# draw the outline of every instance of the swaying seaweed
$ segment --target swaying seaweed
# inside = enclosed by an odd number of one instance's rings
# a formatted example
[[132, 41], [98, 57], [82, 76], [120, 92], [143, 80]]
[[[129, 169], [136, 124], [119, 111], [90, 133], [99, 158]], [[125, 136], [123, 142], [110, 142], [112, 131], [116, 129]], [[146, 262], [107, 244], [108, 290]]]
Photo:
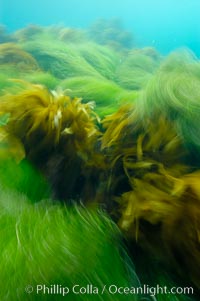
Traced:
[[[47, 89], [42, 86], [27, 84], [27, 89], [16, 95], [8, 94], [1, 97], [0, 104], [0, 110], [5, 113], [10, 113], [10, 119], [7, 127], [8, 132], [16, 136], [24, 143], [27, 156], [45, 150], [51, 151], [59, 143], [63, 136], [67, 136], [72, 137], [71, 142], [79, 152], [83, 151], [85, 143], [91, 143], [97, 133], [92, 117], [90, 116], [91, 108], [91, 103], [81, 104], [81, 99], [71, 99], [60, 92], [53, 91], [50, 94]], [[83, 139], [79, 140], [79, 135]]]
[[12, 87], [16, 84], [15, 83], [10, 81], [10, 79], [17, 78], [23, 78], [28, 75], [33, 74], [36, 72], [39, 72], [39, 67], [35, 59], [28, 53], [24, 51], [15, 43], [2, 43], [4, 44], [0, 44], [0, 95], [4, 94], [6, 89]]
[[41, 199], [45, 199], [50, 198], [51, 194], [49, 185], [46, 180], [30, 163], [25, 160], [23, 160], [19, 163], [8, 157], [8, 154], [6, 159], [1, 157], [0, 162], [0, 178], [1, 188], [9, 189], [9, 191], [20, 192], [24, 194], [28, 197], [30, 201], [34, 203], [40, 201]]
[[[0, 297], [2, 301], [9, 300], [15, 300], [19, 301], [28, 300], [63, 300], [63, 295], [58, 293], [54, 295], [48, 294], [46, 289], [46, 294], [40, 292], [36, 294], [37, 286], [42, 285], [50, 288], [58, 284], [59, 287], [69, 287], [70, 293], [64, 297], [70, 300], [113, 300], [113, 295], [106, 290], [102, 297], [101, 292], [105, 283], [108, 287], [113, 284], [128, 287], [140, 284], [139, 283], [126, 253], [121, 245], [121, 239], [118, 231], [110, 219], [103, 214], [76, 207], [72, 209], [67, 209], [66, 207], [46, 201], [41, 202], [36, 205], [31, 204], [25, 195], [5, 190], [1, 186], [0, 195], [0, 243], [1, 247], [0, 260], [0, 281], [5, 284], [1, 286]], [[73, 286], [78, 285], [80, 286], [75, 288], [87, 287], [88, 283], [99, 289], [99, 294], [78, 294], [72, 293]], [[129, 295], [122, 295], [117, 297], [120, 300], [140, 300], [140, 296]], [[33, 286], [33, 291], [30, 295], [25, 290], [28, 285]], [[112, 269], [110, 266], [110, 260], [112, 257]]]
[[26, 27], [18, 30], [13, 33], [14, 38], [19, 42], [23, 42], [28, 40], [32, 40], [36, 38], [40, 35], [45, 31], [45, 28], [34, 24], [31, 24]]
[[[42, 86], [29, 84], [20, 82], [25, 90], [19, 91], [18, 94], [7, 94], [1, 97], [0, 102], [0, 111], [5, 114], [6, 112], [10, 114], [9, 122], [5, 127], [6, 132], [22, 143], [25, 151], [25, 156], [41, 170], [48, 177], [54, 188], [54, 192], [58, 194], [60, 199], [70, 197], [80, 198], [80, 191], [86, 179], [92, 177], [90, 169], [88, 172], [87, 166], [92, 166], [96, 169], [99, 164], [104, 165], [102, 157], [95, 148], [99, 132], [96, 125], [98, 119], [92, 109], [93, 103], [82, 104], [80, 98], [71, 98], [58, 91], [54, 91], [50, 92]], [[90, 194], [89, 199], [93, 197]]]
[[141, 113], [141, 118], [147, 117], [153, 119], [155, 115], [163, 114], [168, 119], [173, 121], [177, 128], [179, 133], [183, 138], [188, 147], [193, 148], [194, 152], [199, 152], [200, 143], [199, 126], [200, 102], [200, 92], [199, 88], [200, 84], [200, 64], [194, 56], [188, 52], [179, 52], [170, 55], [161, 65], [153, 78], [149, 82], [142, 98], [137, 101], [140, 102], [139, 109]]
[[57, 40], [55, 44], [55, 39], [50, 35], [45, 34], [44, 36], [40, 35], [38, 39], [32, 41], [28, 41], [21, 44], [21, 47], [26, 51], [30, 53], [37, 61], [41, 69], [47, 72], [49, 72], [57, 78], [62, 79], [69, 77], [78, 75], [81, 76], [87, 75], [94, 76], [100, 76], [93, 66], [88, 63], [84, 58], [80, 56], [78, 49], [76, 44], [68, 44], [58, 40]]
[[56, 90], [56, 89], [59, 85], [59, 79], [55, 78], [51, 73], [38, 71], [39, 72], [29, 73], [22, 76], [24, 77], [19, 77], [17, 78], [21, 78], [27, 81], [28, 82], [35, 84], [39, 84], [38, 83], [46, 87], [50, 90]]
[[138, 94], [137, 92], [133, 91], [128, 91], [122, 88], [118, 85], [112, 81], [108, 80], [104, 78], [101, 79], [89, 77], [72, 77], [65, 80], [60, 84], [63, 89], [70, 89], [69, 94], [74, 97], [79, 96], [83, 97], [84, 102], [92, 101], [96, 104], [94, 108], [97, 113], [102, 117], [103, 117], [116, 111], [122, 104], [127, 103], [132, 103]]
[[[21, 47], [32, 55], [37, 61], [42, 70], [49, 73], [57, 79], [63, 79], [64, 81], [59, 84], [66, 89], [72, 89], [72, 95], [85, 98], [87, 102], [88, 97], [97, 103], [97, 108], [100, 107], [101, 115], [112, 112], [111, 108], [114, 100], [118, 102], [117, 98], [120, 98], [124, 102], [128, 97], [132, 102], [134, 98], [129, 91], [123, 90], [115, 83], [116, 77], [116, 69], [120, 62], [122, 54], [118, 54], [117, 51], [112, 50], [108, 47], [95, 44], [90, 41], [83, 41], [78, 44], [75, 42], [66, 42], [59, 40], [59, 34], [63, 29], [57, 30], [57, 37], [53, 30], [45, 30], [41, 33], [36, 35], [34, 39], [20, 43]], [[22, 77], [28, 80], [33, 78], [35, 76], [34, 82], [43, 84], [39, 76], [31, 75]], [[119, 91], [118, 96], [112, 95], [110, 89]], [[52, 82], [47, 81], [47, 85], [49, 88]], [[101, 100], [101, 94], [103, 97]]]
[[[49, 286], [55, 283], [65, 286], [93, 284], [102, 289], [102, 285], [116, 284], [121, 287], [139, 285], [134, 269], [121, 244], [121, 236], [110, 218], [115, 221], [123, 236], [142, 283], [153, 285], [193, 286], [198, 294], [200, 287], [200, 255], [199, 251], [200, 235], [200, 135], [199, 131], [200, 97], [200, 62], [188, 51], [180, 51], [163, 58], [154, 48], [131, 49], [131, 38], [118, 22], [105, 23], [104, 30], [100, 32], [97, 24], [88, 31], [62, 27], [45, 28], [32, 25], [9, 36], [2, 32], [3, 41], [0, 47], [0, 214], [0, 277], [5, 285], [0, 290], [0, 300], [40, 300], [41, 296], [24, 292], [26, 285], [45, 284]], [[114, 300], [146, 300], [147, 296], [121, 295], [113, 296], [106, 291], [105, 295], [67, 295], [68, 300]], [[155, 300], [172, 301], [191, 300], [187, 295], [158, 294]], [[43, 300], [62, 300], [63, 296], [42, 295]], [[109, 213], [109, 217], [98, 211], [99, 207]], [[101, 36], [100, 45], [93, 41]], [[77, 203], [87, 207], [78, 207]]]
[[87, 41], [86, 33], [82, 30], [73, 28], [67, 28], [65, 27], [57, 28], [57, 31], [55, 27], [50, 30], [54, 32], [55, 32], [59, 39], [62, 41], [69, 43], [75, 43], [80, 44], [78, 43], [83, 42]]
[[[38, 65], [37, 70], [32, 71], [24, 68], [19, 69], [15, 65], [11, 65], [12, 69], [7, 71], [7, 80], [0, 83], [3, 88], [9, 88], [10, 84], [8, 78], [20, 78], [38, 84], [43, 84], [51, 89], [55, 89], [59, 85], [63, 86], [67, 89], [72, 89], [72, 95], [85, 98], [86, 94], [86, 102], [88, 97], [97, 103], [97, 108], [102, 107], [97, 111], [103, 116], [114, 112], [122, 102], [128, 100], [133, 101], [135, 97], [135, 93], [131, 90], [137, 90], [143, 87], [150, 78], [160, 59], [158, 53], [151, 49], [134, 50], [130, 51], [127, 58], [127, 50], [120, 51], [112, 49], [108, 46], [99, 45], [86, 38], [80, 39], [77, 45], [77, 41], [66, 37], [62, 39], [62, 35], [69, 33], [69, 29], [61, 27], [55, 27], [45, 28], [32, 25], [24, 29], [17, 31], [14, 35], [18, 42], [12, 45], [16, 56], [18, 49], [23, 49], [28, 55], [36, 60]], [[10, 68], [8, 64], [4, 64], [3, 68]], [[114, 101], [117, 107], [112, 109]], [[3, 43], [2, 47], [9, 47]], [[2, 71], [2, 78], [5, 72], [6, 71]], [[63, 85], [60, 80], [65, 80]]]
[[24, 51], [17, 45], [13, 43], [4, 43], [0, 45], [0, 65], [5, 65], [9, 66], [9, 65], [13, 66], [18, 69], [22, 69], [26, 71], [36, 70], [38, 69], [38, 65], [35, 59], [28, 53]]
[[[184, 281], [200, 287], [199, 235], [200, 227], [199, 221], [200, 217], [200, 193], [199, 189], [200, 175], [198, 162], [194, 164], [192, 152], [185, 142], [185, 135], [181, 136], [177, 124], [177, 117], [169, 118], [173, 116], [165, 110], [153, 111], [154, 107], [150, 106], [154, 115], [148, 115], [148, 109], [142, 114], [141, 106], [144, 109], [144, 103], [138, 100], [133, 107], [127, 106], [121, 109], [115, 114], [105, 118], [104, 123], [106, 130], [102, 140], [102, 147], [105, 151], [110, 164], [110, 170], [107, 188], [108, 192], [108, 210], [124, 233], [135, 244], [140, 246], [159, 261], [165, 264], [167, 268], [182, 277]], [[170, 73], [162, 85], [162, 94], [171, 79]], [[148, 86], [146, 92], [146, 106], [153, 98], [148, 98], [150, 86]], [[189, 95], [187, 108], [193, 105], [192, 94]], [[155, 101], [155, 108], [164, 105], [164, 101], [158, 103], [158, 97]], [[166, 108], [168, 103], [173, 107], [170, 98], [166, 98]], [[189, 116], [180, 114], [183, 121]], [[168, 90], [168, 95], [174, 95]], [[186, 111], [185, 105], [182, 110]], [[196, 95], [196, 90], [192, 93]], [[177, 111], [177, 116], [181, 111]]]
[[146, 85], [153, 75], [153, 74], [158, 67], [160, 63], [161, 59], [160, 55], [154, 49], [146, 48], [148, 49], [141, 49], [133, 50], [129, 51], [126, 56], [122, 58], [121, 63], [117, 66], [116, 73], [116, 82], [124, 88], [134, 90], [142, 89]]
[[14, 77], [18, 78], [18, 73], [15, 72], [15, 69], [13, 72], [13, 68], [1, 68], [0, 75], [0, 95], [3, 95], [5, 92], [5, 90], [9, 89], [15, 85], [12, 81], [9, 80], [10, 77], [11, 79], [14, 74]]
[[82, 57], [92, 66], [104, 77], [111, 80], [115, 80], [115, 73], [116, 67], [119, 63], [120, 59], [120, 55], [115, 51], [112, 50], [108, 47], [104, 47], [100, 45], [98, 45], [94, 43], [84, 43], [79, 46], [78, 50], [79, 52], [81, 57]]

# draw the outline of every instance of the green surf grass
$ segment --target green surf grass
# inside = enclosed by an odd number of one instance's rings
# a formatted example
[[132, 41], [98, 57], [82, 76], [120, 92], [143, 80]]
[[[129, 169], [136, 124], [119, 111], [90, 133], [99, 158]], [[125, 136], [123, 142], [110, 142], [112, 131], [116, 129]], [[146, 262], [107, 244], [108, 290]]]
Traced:
[[193, 54], [186, 50], [173, 53], [165, 59], [153, 77], [148, 83], [142, 97], [136, 102], [138, 103], [137, 107], [140, 112], [140, 115], [147, 118], [153, 118], [156, 114], [160, 115], [160, 113], [175, 124], [179, 133], [185, 142], [185, 144], [195, 152], [199, 153], [200, 149], [200, 129], [199, 125], [200, 105], [200, 64]]
[[116, 82], [126, 89], [137, 90], [144, 88], [158, 67], [161, 60], [160, 55], [152, 48], [137, 49], [129, 51], [125, 57], [123, 57], [121, 62], [118, 66], [116, 72]]
[[70, 78], [66, 80], [62, 81], [61, 86], [64, 89], [70, 89], [69, 94], [74, 97], [82, 97], [85, 102], [94, 101], [96, 105], [95, 109], [98, 114], [102, 117], [106, 115], [110, 114], [114, 112], [122, 105], [128, 102], [133, 102], [136, 97], [137, 97], [138, 93], [134, 91], [128, 91], [122, 88], [113, 82], [105, 79], [100, 79], [89, 77], [73, 77], [75, 78]]
[[46, 199], [50, 197], [50, 188], [46, 181], [44, 177], [31, 166], [28, 162], [24, 160], [17, 164], [14, 160], [9, 160], [0, 160], [0, 184], [4, 189], [8, 189], [11, 191], [16, 191], [20, 192], [24, 194], [33, 202], [37, 202], [42, 199]]
[[[86, 294], [88, 295], [70, 293], [64, 297], [68, 300], [113, 300], [113, 296], [106, 291], [102, 297], [101, 292], [103, 285], [109, 285], [113, 284], [125, 287], [138, 283], [136, 276], [126, 254], [120, 244], [120, 237], [118, 231], [111, 221], [102, 213], [89, 212], [85, 209], [76, 207], [68, 210], [65, 206], [52, 204], [51, 202], [42, 202], [35, 205], [31, 204], [26, 197], [18, 193], [9, 192], [1, 188], [0, 195], [0, 227], [1, 231], [0, 240], [1, 247], [0, 260], [0, 275], [1, 285], [0, 296], [1, 300], [14, 300], [18, 301], [39, 300], [63, 300], [63, 296], [58, 294], [36, 294], [37, 285], [43, 285], [50, 286], [54, 284], [58, 284], [63, 287], [67, 286], [71, 290], [74, 285], [86, 286], [88, 284], [92, 284], [99, 289], [99, 294]], [[137, 296], [117, 295], [117, 300], [138, 300]], [[34, 288], [32, 294], [28, 294], [24, 291], [27, 285], [31, 285]]]

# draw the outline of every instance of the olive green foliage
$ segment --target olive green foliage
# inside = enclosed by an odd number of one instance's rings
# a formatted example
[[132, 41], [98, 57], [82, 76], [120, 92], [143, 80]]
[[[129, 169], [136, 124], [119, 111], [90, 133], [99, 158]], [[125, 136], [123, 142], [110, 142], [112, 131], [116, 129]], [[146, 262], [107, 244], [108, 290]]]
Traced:
[[35, 33], [34, 38], [20, 42], [21, 47], [35, 58], [38, 63], [41, 70], [45, 71], [44, 75], [40, 72], [28, 74], [24, 78], [34, 83], [40, 83], [44, 84], [51, 89], [55, 89], [55, 85], [63, 87], [65, 89], [71, 89], [71, 95], [83, 98], [83, 101], [93, 100], [96, 104], [96, 111], [103, 116], [112, 112], [119, 107], [120, 103], [134, 100], [136, 93], [128, 90], [132, 88], [126, 85], [127, 91], [119, 86], [116, 81], [119, 71], [116, 75], [116, 69], [120, 62], [123, 54], [113, 50], [108, 47], [100, 45], [85, 39], [82, 39], [79, 44], [70, 40], [60, 38], [65, 31], [65, 28], [54, 27]]
[[[105, 23], [104, 25], [106, 33], [100, 44], [92, 38], [92, 28], [98, 28], [97, 24], [87, 30], [83, 30], [63, 27], [64, 26], [41, 27], [37, 25], [30, 25], [13, 33], [15, 43], [3, 43], [0, 49], [1, 55], [0, 78], [0, 96], [17, 84], [9, 80], [12, 79], [22, 79], [35, 84], [41, 84], [54, 91], [58, 86], [73, 90], [69, 93], [78, 97], [82, 97], [84, 102], [91, 100], [96, 103], [96, 112], [103, 116], [114, 112], [121, 104], [128, 101], [133, 102], [137, 93], [135, 91], [143, 88], [156, 68], [159, 60], [159, 55], [153, 50], [129, 50], [125, 48], [130, 46], [130, 35], [124, 30], [122, 25], [119, 20], [113, 20], [109, 21], [97, 21]], [[110, 47], [114, 40], [122, 46], [116, 48]]]
[[148, 48], [146, 49], [142, 49], [132, 50], [128, 52], [127, 56], [123, 58], [117, 68], [116, 73], [116, 81], [123, 87], [127, 89], [134, 89], [132, 90], [142, 89], [147, 83], [154, 73], [158, 67], [160, 63], [161, 59], [160, 55], [153, 49]]
[[79, 54], [77, 50], [77, 46], [73, 44], [68, 44], [58, 40], [56, 43], [54, 38], [50, 34], [46, 33], [39, 36], [37, 40], [25, 42], [22, 46], [25, 50], [31, 54], [37, 61], [41, 69], [45, 71], [49, 72], [56, 77], [62, 79], [79, 74], [79, 76], [89, 75], [94, 76], [98, 76], [98, 72], [82, 57]]
[[13, 33], [14, 38], [19, 42], [23, 42], [28, 40], [32, 40], [36, 38], [39, 35], [44, 32], [45, 28], [37, 25], [31, 24], [24, 28], [20, 29]]
[[58, 87], [60, 82], [59, 79], [54, 77], [51, 73], [47, 72], [39, 71], [40, 70], [33, 72], [27, 72], [21, 71], [21, 72], [14, 67], [8, 66], [2, 66], [0, 70], [0, 95], [2, 95], [11, 90], [12, 90], [20, 84], [15, 80], [17, 79], [21, 79], [34, 84], [40, 84], [46, 86], [49, 90], [55, 89]]
[[73, 28], [60, 27], [53, 27], [51, 30], [52, 33], [54, 31], [60, 40], [69, 43], [75, 43], [79, 44], [83, 42], [87, 41], [87, 37], [85, 32], [84, 31], [84, 30], [77, 29]]
[[138, 101], [138, 109], [143, 119], [146, 114], [146, 118], [154, 118], [156, 114], [161, 114], [165, 115], [167, 119], [171, 120], [175, 123], [179, 133], [184, 140], [188, 147], [200, 151], [200, 129], [199, 125], [200, 107], [200, 64], [193, 54], [186, 50], [173, 53], [165, 59], [153, 77], [148, 83], [143, 96]]
[[115, 79], [115, 74], [116, 66], [119, 64], [120, 60], [120, 55], [116, 52], [111, 50], [110, 48], [99, 45], [89, 42], [90, 43], [85, 43], [80, 45], [78, 49], [80, 56], [82, 57], [99, 72], [102, 76], [106, 78], [114, 81]]
[[95, 109], [98, 114], [103, 117], [108, 114], [112, 113], [117, 110], [119, 106], [123, 104], [128, 102], [132, 102], [136, 97], [138, 93], [134, 91], [128, 91], [119, 86], [112, 81], [105, 79], [100, 79], [89, 77], [73, 77], [63, 81], [60, 86], [64, 89], [71, 89], [67, 92], [73, 97], [82, 96], [84, 101], [88, 102], [89, 101], [95, 101], [96, 105]]
[[38, 71], [38, 72], [29, 73], [22, 76], [19, 78], [22, 78], [28, 82], [30, 82], [34, 84], [38, 84], [38, 83], [46, 87], [50, 90], [55, 90], [59, 85], [59, 79], [53, 76], [51, 73], [47, 72]]
[[[37, 204], [31, 204], [25, 195], [5, 190], [1, 187], [0, 192], [0, 243], [1, 247], [0, 260], [0, 280], [1, 284], [0, 297], [2, 301], [7, 300], [25, 301], [32, 300], [63, 300], [62, 294], [36, 293], [37, 285], [45, 285], [49, 287], [54, 284], [64, 287], [69, 287], [71, 292], [73, 285], [85, 286], [91, 284], [99, 289], [99, 294], [78, 294], [78, 295], [70, 293], [64, 297], [68, 300], [113, 300], [113, 296], [106, 291], [102, 297], [101, 292], [104, 285], [108, 286], [112, 284], [124, 287], [139, 284], [131, 263], [121, 245], [120, 236], [116, 227], [102, 212], [97, 213], [81, 208], [76, 207], [69, 209], [59, 204], [53, 204], [48, 201], [43, 201]], [[139, 297], [131, 295], [118, 295], [117, 300], [139, 300]], [[29, 285], [33, 286], [33, 292], [30, 294], [26, 293], [25, 288]]]
[[[21, 73], [14, 68], [13, 68], [7, 67], [9, 68], [1, 68], [4, 69], [0, 71], [0, 96], [3, 96], [14, 93], [13, 94], [17, 93], [23, 89], [24, 89], [24, 83], [26, 79], [30, 82], [34, 82], [34, 80], [37, 76], [38, 74], [41, 75], [45, 74], [41, 72], [30, 73], [22, 72]], [[38, 85], [38, 80], [36, 80], [36, 81]], [[1, 99], [0, 101], [2, 101], [2, 97]], [[46, 77], [45, 75], [44, 78]], [[48, 84], [49, 86], [49, 81]]]
[[9, 65], [14, 67], [17, 69], [27, 71], [34, 71], [38, 69], [38, 65], [36, 61], [30, 54], [23, 50], [15, 43], [2, 43], [4, 44], [0, 44], [0, 65]]
[[3, 43], [1, 44], [0, 45], [0, 95], [4, 94], [6, 90], [10, 88], [11, 87], [15, 86], [15, 83], [10, 79], [16, 79], [23, 78], [31, 73], [39, 72], [39, 68], [37, 63], [35, 59], [28, 53], [22, 50], [22, 48], [16, 43]]
[[[178, 271], [182, 267], [193, 284], [199, 287], [199, 253], [196, 246], [199, 242], [199, 178], [200, 128], [199, 124], [200, 108], [200, 62], [188, 51], [174, 53], [164, 58], [153, 48], [132, 49], [132, 37], [117, 20], [112, 21], [100, 20], [88, 30], [83, 30], [61, 27], [41, 27], [32, 25], [13, 33], [11, 41], [3, 30], [0, 36], [3, 42], [0, 46], [0, 243], [0, 283], [5, 283], [0, 289], [0, 300], [6, 301], [51, 300], [64, 300], [61, 295], [35, 295], [36, 284], [58, 284], [67, 286], [92, 284], [100, 288], [104, 285], [114, 284], [124, 287], [139, 284], [132, 265], [122, 246], [119, 232], [104, 212], [90, 211], [90, 207], [105, 206], [125, 235], [129, 242], [142, 249], [144, 257], [149, 254], [149, 261], [143, 261], [136, 253], [136, 260], [140, 259], [137, 268], [144, 283], [165, 285], [174, 283], [168, 273], [154, 267], [154, 258], [167, 266]], [[104, 295], [68, 295], [67, 300], [114, 300], [115, 296], [111, 295], [106, 291]], [[73, 205], [75, 201], [87, 203], [88, 208], [69, 208], [56, 201], [46, 201], [55, 197]], [[184, 296], [158, 295], [156, 300], [188, 300]], [[118, 295], [115, 300], [139, 300], [140, 296]], [[24, 290], [28, 284], [33, 285], [34, 292], [28, 296]], [[100, 117], [106, 117], [101, 124]]]

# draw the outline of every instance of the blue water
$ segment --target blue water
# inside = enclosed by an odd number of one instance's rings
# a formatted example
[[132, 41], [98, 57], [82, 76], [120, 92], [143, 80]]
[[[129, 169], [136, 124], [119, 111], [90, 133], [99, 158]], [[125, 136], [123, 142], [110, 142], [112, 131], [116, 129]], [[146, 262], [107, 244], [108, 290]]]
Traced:
[[98, 18], [104, 18], [119, 17], [123, 22], [125, 29], [133, 32], [137, 46], [154, 46], [163, 53], [166, 53], [180, 47], [188, 47], [200, 56], [200, 0], [0, 0], [0, 22], [7, 26], [8, 30], [11, 31], [21, 28], [29, 24], [49, 25], [56, 24], [62, 24], [66, 26], [74, 27], [85, 28], [92, 24]]

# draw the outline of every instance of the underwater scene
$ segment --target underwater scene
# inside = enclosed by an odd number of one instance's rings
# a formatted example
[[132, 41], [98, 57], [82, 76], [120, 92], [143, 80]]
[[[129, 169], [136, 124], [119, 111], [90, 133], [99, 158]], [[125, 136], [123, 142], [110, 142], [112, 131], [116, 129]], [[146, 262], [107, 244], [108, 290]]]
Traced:
[[200, 301], [200, 23], [199, 19], [200, 1], [196, 0], [161, 1], [157, 0], [104, 0], [98, 1], [86, 0], [28, 1], [0, 0], [0, 301], [59, 301], [63, 300], [74, 301], [124, 301]]

